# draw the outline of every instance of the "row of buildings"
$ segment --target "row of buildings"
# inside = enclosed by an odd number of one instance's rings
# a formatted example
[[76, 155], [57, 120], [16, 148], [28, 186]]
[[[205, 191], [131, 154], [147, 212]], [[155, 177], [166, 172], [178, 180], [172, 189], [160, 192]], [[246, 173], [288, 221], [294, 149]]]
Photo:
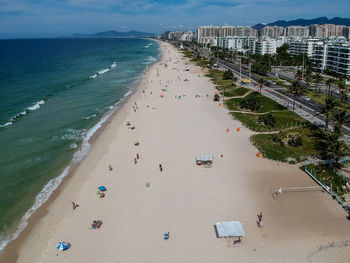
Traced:
[[296, 38], [318, 38], [323, 39], [331, 37], [338, 37], [342, 36], [349, 40], [350, 40], [350, 26], [328, 24], [322, 25], [298, 26], [279, 27], [281, 26], [266, 26], [259, 31], [251, 27], [247, 26], [223, 26], [219, 27], [209, 26], [202, 26], [197, 29], [197, 33], [196, 35], [198, 43], [204, 44], [209, 43], [211, 38], [232, 37], [262, 37], [277, 38], [281, 37]]
[[252, 54], [276, 54], [278, 48], [284, 44], [288, 44], [289, 48], [288, 52], [293, 55], [299, 55], [304, 54], [310, 58], [317, 66], [321, 71], [328, 70], [340, 74], [350, 76], [350, 26], [327, 25], [312, 25], [307, 27], [297, 26], [290, 26], [285, 28], [276, 26], [267, 26], [259, 31], [251, 27], [245, 26], [224, 26], [220, 27], [208, 26], [203, 26], [198, 28], [196, 34], [190, 31], [186, 32], [165, 32], [160, 37], [164, 39], [176, 41], [195, 42], [209, 46], [223, 48], [244, 53], [249, 52]]
[[264, 37], [269, 37], [274, 38], [283, 36], [287, 37], [296, 38], [318, 38], [323, 39], [331, 37], [336, 37], [343, 36], [348, 39], [350, 39], [350, 28], [349, 26], [329, 24], [324, 24], [322, 25], [298, 26], [278, 27], [280, 26], [267, 26], [260, 30], [259, 36]]

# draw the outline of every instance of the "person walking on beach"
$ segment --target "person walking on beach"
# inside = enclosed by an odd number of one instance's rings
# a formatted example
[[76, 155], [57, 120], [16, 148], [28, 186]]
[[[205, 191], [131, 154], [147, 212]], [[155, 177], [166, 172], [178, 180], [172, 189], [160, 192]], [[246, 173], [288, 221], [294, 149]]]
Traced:
[[112, 171], [113, 169], [110, 163], [109, 165], [109, 171]]
[[134, 163], [136, 166], [137, 162], [137, 159], [135, 157], [134, 159]]
[[162, 172], [163, 169], [161, 164], [159, 164], [160, 173], [161, 172]]
[[137, 152], [136, 157], [138, 160], [139, 158], [139, 154]]
[[79, 205], [74, 202], [72, 202], [72, 206], [73, 210], [77, 208]]
[[261, 212], [257, 215], [258, 219], [257, 223], [259, 227], [262, 227], [262, 216], [263, 218], [262, 212]]

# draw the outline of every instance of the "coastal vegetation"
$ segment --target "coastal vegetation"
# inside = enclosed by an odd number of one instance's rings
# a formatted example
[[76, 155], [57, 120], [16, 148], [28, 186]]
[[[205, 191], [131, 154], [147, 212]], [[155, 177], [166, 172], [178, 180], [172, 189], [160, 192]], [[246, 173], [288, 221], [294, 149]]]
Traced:
[[[320, 177], [322, 181], [329, 185], [333, 185], [335, 193], [340, 197], [349, 190], [344, 188], [345, 180], [337, 171], [341, 168], [343, 164], [340, 160], [350, 151], [342, 139], [343, 135], [341, 130], [341, 126], [345, 121], [346, 113], [349, 109], [347, 103], [342, 103], [340, 99], [335, 100], [322, 93], [318, 93], [316, 88], [311, 93], [302, 86], [299, 81], [295, 81], [288, 85], [287, 92], [293, 95], [294, 99], [303, 95], [310, 95], [310, 97], [316, 97], [318, 101], [322, 102], [322, 108], [321, 112], [326, 116], [327, 123], [331, 121], [334, 126], [334, 130], [328, 130], [327, 127], [323, 130], [307, 121], [298, 115], [282, 106], [269, 98], [263, 96], [259, 93], [246, 88], [237, 86], [236, 83], [237, 79], [229, 73], [231, 71], [223, 71], [212, 68], [209, 64], [209, 71], [206, 75], [212, 80], [220, 94], [225, 96], [224, 104], [229, 110], [231, 115], [245, 126], [256, 133], [250, 138], [253, 144], [265, 158], [294, 164], [307, 160], [312, 156], [318, 160], [307, 167], [316, 172]], [[207, 61], [203, 61], [199, 58], [195, 59], [191, 58], [200, 66], [205, 65], [208, 67]], [[281, 63], [284, 63], [283, 57], [287, 54], [281, 49], [278, 55]], [[262, 77], [258, 84], [261, 87], [269, 77]], [[320, 76], [316, 76], [316, 81], [321, 81]], [[262, 57], [260, 61], [267, 61], [266, 58]], [[293, 62], [298, 63], [300, 58]], [[305, 169], [303, 165], [300, 168]]]

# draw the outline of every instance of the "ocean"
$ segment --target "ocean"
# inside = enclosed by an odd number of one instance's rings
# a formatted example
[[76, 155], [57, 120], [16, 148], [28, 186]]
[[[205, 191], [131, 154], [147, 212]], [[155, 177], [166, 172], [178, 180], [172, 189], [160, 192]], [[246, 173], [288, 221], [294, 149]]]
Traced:
[[26, 225], [26, 221], [32, 213], [44, 203], [68, 173], [72, 163], [78, 162], [86, 155], [90, 148], [88, 140], [111, 114], [118, 109], [118, 105], [132, 92], [145, 69], [160, 58], [159, 44], [149, 39], [27, 39], [23, 40], [0, 40], [0, 209], [0, 252], [10, 240], [16, 238]]

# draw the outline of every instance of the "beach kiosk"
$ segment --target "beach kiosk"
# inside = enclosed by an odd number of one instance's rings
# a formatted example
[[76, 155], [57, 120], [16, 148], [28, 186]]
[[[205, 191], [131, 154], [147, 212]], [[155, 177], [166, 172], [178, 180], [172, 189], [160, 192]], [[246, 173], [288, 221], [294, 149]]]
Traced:
[[213, 160], [213, 155], [211, 154], [200, 154], [202, 155], [197, 155], [196, 158], [196, 164], [200, 166], [201, 165], [203, 165], [205, 167], [211, 167]]
[[232, 221], [230, 222], [220, 222], [215, 225], [217, 236], [219, 238], [237, 238], [233, 240], [233, 245], [237, 245], [241, 244], [241, 237], [245, 236], [245, 232], [240, 221]]

